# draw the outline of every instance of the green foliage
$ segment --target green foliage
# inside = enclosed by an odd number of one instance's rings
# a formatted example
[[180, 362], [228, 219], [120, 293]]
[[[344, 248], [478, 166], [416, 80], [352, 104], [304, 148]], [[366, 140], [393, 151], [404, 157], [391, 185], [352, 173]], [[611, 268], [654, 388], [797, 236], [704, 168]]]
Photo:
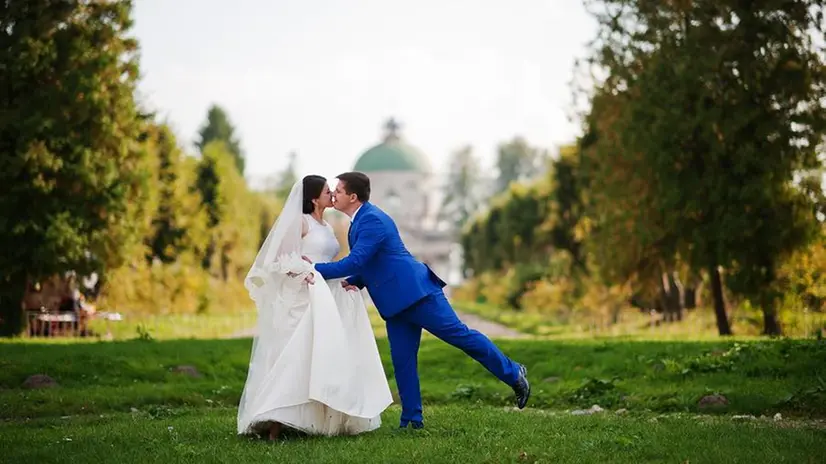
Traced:
[[0, 298], [0, 334], [13, 335], [21, 329], [19, 305], [28, 277], [36, 279], [69, 269], [85, 270], [118, 265], [141, 238], [141, 196], [147, 177], [144, 152], [138, 141], [142, 125], [133, 95], [138, 72], [135, 41], [126, 35], [131, 27], [131, 2], [32, 1], [7, 3], [0, 17], [0, 88], [5, 89], [0, 95], [0, 211], [0, 269], [3, 289]]
[[481, 176], [479, 161], [473, 153], [472, 147], [466, 146], [452, 153], [449, 165], [448, 180], [446, 184], [444, 197], [439, 215], [451, 225], [454, 231], [459, 232], [478, 209], [482, 199], [480, 190]]
[[196, 143], [196, 145], [202, 153], [206, 150], [207, 146], [214, 142], [223, 142], [233, 161], [238, 172], [243, 175], [245, 168], [245, 160], [243, 152], [240, 146], [240, 142], [235, 133], [235, 128], [231, 122], [225, 110], [221, 107], [217, 105], [213, 105], [208, 109], [207, 119], [199, 131], [199, 139]]
[[138, 325], [136, 328], [136, 335], [137, 333], [136, 340], [145, 342], [149, 342], [154, 341], [154, 337], [153, 337], [148, 329], [143, 325]]
[[[806, 245], [816, 229], [814, 197], [794, 183], [795, 176], [822, 167], [816, 153], [826, 133], [826, 108], [821, 104], [826, 94], [824, 60], [810, 34], [790, 31], [823, 31], [824, 25], [817, 18], [824, 7], [818, 2], [766, 2], [756, 6], [733, 1], [648, 4], [634, 0], [600, 1], [611, 14], [599, 15], [601, 34], [593, 56], [609, 73], [601, 91], [617, 99], [619, 113], [613, 125], [620, 151], [635, 158], [633, 169], [645, 180], [656, 229], [666, 230], [667, 245], [660, 254], [671, 261], [677, 252], [695, 269], [726, 267], [726, 283], [731, 290], [762, 305], [768, 333], [778, 333], [772, 299], [772, 285], [781, 262], [793, 251]], [[636, 230], [650, 228], [644, 215]], [[721, 308], [722, 293], [714, 295]]]
[[195, 172], [193, 160], [189, 159], [180, 149], [171, 130], [165, 126], [153, 126], [149, 141], [156, 157], [157, 161], [154, 183], [157, 187], [153, 191], [157, 193], [157, 207], [151, 221], [151, 231], [147, 237], [146, 243], [149, 249], [149, 259], [156, 258], [165, 263], [175, 262], [185, 254], [196, 255], [206, 248], [206, 216], [201, 204], [201, 199], [194, 188], [195, 182]]
[[779, 271], [776, 286], [777, 290], [785, 290], [781, 304], [781, 315], [798, 312], [801, 308], [805, 311], [826, 313], [826, 226], [824, 226], [820, 236], [811, 246], [797, 251], [783, 265]]
[[[211, 108], [198, 145], [203, 152], [200, 161], [183, 153], [168, 127], [139, 112], [134, 97], [138, 69], [136, 41], [129, 37], [132, 2], [33, 1], [13, 2], [0, 8], [0, 83], [6, 91], [0, 94], [0, 207], [0, 242], [0, 334], [19, 334], [23, 324], [19, 305], [26, 286], [73, 269], [81, 274], [96, 270], [104, 283], [97, 307], [129, 313], [193, 313], [247, 306], [246, 293], [237, 279], [246, 271], [280, 206], [276, 200], [249, 191], [242, 177], [244, 162], [235, 130], [221, 107]], [[229, 283], [219, 286], [198, 264], [201, 259], [209, 262], [208, 270]]]
[[506, 302], [509, 307], [517, 308], [521, 308], [521, 301], [523, 296], [529, 289], [531, 283], [538, 281], [547, 275], [548, 271], [545, 267], [536, 265], [520, 264], [514, 267], [513, 276], [507, 280], [508, 286], [508, 291], [506, 297]]
[[505, 192], [512, 183], [524, 181], [536, 177], [537, 172], [542, 172], [548, 157], [545, 151], [530, 146], [523, 137], [515, 137], [510, 141], [500, 144], [498, 148], [496, 165], [498, 172], [496, 187], [496, 193]]
[[638, 152], [623, 149], [619, 139], [620, 134], [616, 127], [622, 118], [620, 99], [613, 95], [601, 92], [593, 97], [591, 111], [586, 118], [587, 132], [580, 143], [580, 167], [579, 176], [581, 187], [587, 194], [583, 202], [585, 211], [580, 233], [587, 236], [585, 247], [602, 280], [610, 284], [641, 283], [653, 280], [674, 263], [675, 247], [674, 233], [665, 227], [661, 212], [654, 206], [655, 197], [650, 184], [652, 174], [647, 164], [643, 163]]
[[473, 274], [483, 288], [479, 291], [472, 291], [474, 300], [481, 296], [481, 300], [514, 308], [522, 308], [528, 295], [529, 307], [547, 312], [569, 313], [573, 302], [562, 293], [580, 293], [578, 278], [588, 273], [580, 230], [582, 215], [582, 191], [577, 176], [577, 148], [564, 146], [558, 158], [551, 163], [547, 177], [526, 184], [513, 183], [506, 192], [494, 198], [486, 212], [478, 215], [465, 227], [461, 239], [464, 254], [466, 271]]
[[202, 263], [204, 268], [226, 280], [231, 277], [240, 278], [244, 276], [255, 258], [263, 231], [262, 220], [274, 217], [273, 213], [261, 214], [267, 203], [259, 195], [249, 191], [243, 178], [235, 168], [231, 156], [223, 142], [213, 142], [205, 147], [198, 167], [196, 184], [206, 209], [209, 241]]
[[586, 407], [597, 404], [603, 407], [610, 407], [620, 402], [622, 393], [621, 389], [617, 388], [616, 382], [621, 379], [616, 377], [610, 380], [594, 378], [589, 378], [584, 381], [581, 386], [576, 389], [569, 395], [569, 399], [572, 403], [581, 407]]
[[[97, 303], [100, 308], [124, 312], [129, 319], [151, 314], [190, 314], [225, 313], [247, 309], [251, 305], [241, 279], [248, 269], [280, 206], [275, 198], [249, 191], [221, 141], [209, 145], [200, 160], [181, 153], [170, 130], [162, 125], [152, 125], [147, 136], [147, 149], [153, 161], [147, 191], [151, 196], [143, 249], [126, 264], [112, 269], [107, 273], [102, 294]], [[205, 260], [208, 264], [205, 270], [202, 265]]]
[[282, 201], [286, 201], [293, 186], [298, 180], [296, 172], [296, 167], [297, 155], [294, 151], [289, 154], [288, 165], [276, 176], [274, 184], [274, 194]]
[[[493, 199], [489, 209], [484, 215], [478, 216], [464, 229], [462, 240], [465, 257], [465, 268], [475, 273], [502, 269], [519, 262], [528, 262], [534, 259], [540, 260], [547, 255], [549, 236], [540, 229], [553, 206], [548, 196], [548, 182], [536, 182], [528, 185], [514, 183], [507, 192]], [[545, 252], [537, 255], [536, 251]]]

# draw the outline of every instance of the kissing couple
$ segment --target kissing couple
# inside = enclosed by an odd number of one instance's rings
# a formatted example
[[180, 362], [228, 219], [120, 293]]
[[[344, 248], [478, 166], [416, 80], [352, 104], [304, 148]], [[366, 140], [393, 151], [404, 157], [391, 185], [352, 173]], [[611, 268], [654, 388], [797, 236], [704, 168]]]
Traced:
[[[333, 192], [324, 177], [311, 174], [296, 183], [244, 282], [259, 312], [247, 378], [237, 413], [238, 434], [260, 434], [275, 440], [285, 427], [316, 435], [352, 435], [374, 430], [381, 425], [380, 415], [393, 401], [360, 289], [366, 289], [386, 325], [396, 382], [402, 406], [400, 427], [424, 428], [417, 356], [423, 329], [468, 354], [514, 391], [517, 408], [524, 408], [531, 393], [526, 367], [505, 356], [486, 336], [467, 327], [455, 314], [442, 289], [446, 284], [428, 266], [415, 259], [405, 247], [393, 218], [370, 202], [370, 178], [361, 172], [349, 172], [339, 175]], [[322, 218], [325, 209], [332, 207], [350, 217], [348, 240], [350, 254], [334, 263], [341, 248], [331, 225]]]

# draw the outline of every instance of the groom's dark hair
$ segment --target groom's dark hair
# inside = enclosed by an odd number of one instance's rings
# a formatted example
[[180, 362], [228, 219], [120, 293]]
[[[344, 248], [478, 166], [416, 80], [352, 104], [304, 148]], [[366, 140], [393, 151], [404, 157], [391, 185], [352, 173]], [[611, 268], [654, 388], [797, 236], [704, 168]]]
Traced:
[[337, 176], [337, 178], [344, 183], [344, 189], [347, 194], [355, 194], [361, 203], [369, 201], [371, 189], [370, 186], [370, 180], [368, 176], [360, 172], [346, 172]]

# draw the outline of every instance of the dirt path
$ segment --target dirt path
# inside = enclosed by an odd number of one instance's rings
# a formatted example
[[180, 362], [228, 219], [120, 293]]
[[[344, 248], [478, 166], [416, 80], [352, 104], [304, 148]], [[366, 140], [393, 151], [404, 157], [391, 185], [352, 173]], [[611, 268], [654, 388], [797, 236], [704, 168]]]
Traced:
[[498, 323], [484, 319], [478, 316], [472, 314], [457, 312], [459, 317], [467, 326], [480, 332], [486, 335], [490, 338], [524, 338], [526, 335], [522, 333]]

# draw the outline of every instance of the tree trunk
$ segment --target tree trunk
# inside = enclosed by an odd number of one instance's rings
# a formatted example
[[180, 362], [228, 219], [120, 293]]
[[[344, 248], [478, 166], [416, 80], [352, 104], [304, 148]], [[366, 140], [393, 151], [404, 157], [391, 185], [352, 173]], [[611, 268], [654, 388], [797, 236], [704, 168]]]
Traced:
[[20, 335], [23, 331], [26, 324], [22, 303], [25, 292], [27, 281], [27, 276], [25, 272], [20, 272], [6, 276], [0, 280], [0, 337], [12, 337]]
[[685, 304], [684, 306], [686, 310], [688, 310], [696, 308], [696, 300], [697, 290], [694, 286], [685, 288]]
[[684, 309], [691, 310], [696, 308], [702, 305], [701, 297], [705, 283], [703, 280], [701, 275], [692, 272], [688, 278], [684, 294]]
[[722, 282], [718, 267], [715, 265], [711, 265], [709, 269], [711, 281], [715, 312], [719, 335], [723, 336], [732, 335], [732, 332], [727, 317], [723, 292]]
[[220, 268], [221, 276], [223, 281], [227, 281], [229, 274], [229, 268], [230, 260], [228, 255], [230, 250], [229, 251], [229, 247], [222, 247], [220, 257]]
[[774, 299], [772, 295], [765, 295], [761, 298], [762, 300], [761, 305], [763, 314], [764, 322], [763, 335], [776, 336], [782, 335], [782, 329], [779, 323], [774, 306]]
[[684, 307], [684, 287], [677, 277], [675, 272], [671, 271], [667, 276], [669, 288], [669, 297], [674, 321], [682, 321], [682, 311]]
[[622, 306], [618, 305], [612, 305], [611, 308], [611, 325], [615, 325], [619, 323], [619, 317], [621, 313]]
[[673, 322], [682, 320], [682, 294], [680, 286], [672, 273], [662, 273], [660, 283], [660, 301], [663, 308], [664, 318], [665, 322]]

